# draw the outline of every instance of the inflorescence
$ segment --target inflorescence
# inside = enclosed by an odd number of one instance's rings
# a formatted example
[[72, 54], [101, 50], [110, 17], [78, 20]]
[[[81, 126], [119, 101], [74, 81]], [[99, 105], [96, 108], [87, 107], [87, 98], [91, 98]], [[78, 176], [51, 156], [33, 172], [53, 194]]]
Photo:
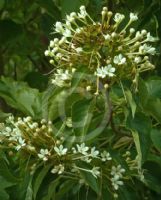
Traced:
[[[121, 166], [110, 154], [107, 149], [98, 149], [94, 147], [87, 146], [85, 143], [73, 144], [73, 146], [67, 147], [64, 138], [59, 138], [53, 130], [51, 121], [47, 121], [44, 119], [39, 123], [33, 121], [31, 117], [20, 118], [16, 119], [12, 116], [10, 117], [6, 119], [6, 123], [0, 123], [0, 147], [6, 150], [7, 153], [11, 156], [17, 156], [21, 159], [29, 160], [28, 166], [31, 172], [31, 174], [35, 172], [37, 166], [44, 163], [45, 165], [49, 164], [51, 167], [51, 173], [60, 175], [63, 174], [69, 174], [73, 177], [77, 178], [79, 181], [84, 178], [80, 175], [82, 171], [89, 173], [96, 178], [104, 176], [108, 178], [111, 182], [111, 186], [116, 192], [123, 183], [125, 176], [127, 180], [127, 175], [125, 175], [125, 169], [121, 167]], [[86, 165], [82, 165], [82, 163], [86, 163]]]
[[102, 22], [95, 22], [86, 11], [85, 6], [81, 6], [79, 13], [72, 12], [71, 14], [66, 16], [65, 22], [56, 22], [55, 27], [55, 33], [60, 37], [50, 41], [49, 49], [45, 51], [45, 55], [51, 57], [50, 63], [56, 67], [56, 71], [53, 76], [52, 83], [60, 87], [69, 86], [74, 72], [84, 71], [92, 77], [95, 76], [95, 82], [90, 80], [86, 81], [90, 88], [96, 89], [97, 94], [99, 91], [99, 84], [100, 80], [104, 85], [111, 85], [125, 79], [131, 80], [136, 87], [138, 79], [140, 73], [149, 70], [154, 69], [154, 65], [150, 62], [149, 56], [156, 54], [156, 49], [150, 45], [151, 43], [156, 42], [158, 38], [152, 37], [150, 33], [145, 30], [137, 31], [131, 27], [132, 23], [138, 20], [138, 16], [134, 13], [130, 13], [128, 21], [126, 24], [124, 23], [125, 15], [118, 13], [114, 14], [105, 7], [102, 9]]

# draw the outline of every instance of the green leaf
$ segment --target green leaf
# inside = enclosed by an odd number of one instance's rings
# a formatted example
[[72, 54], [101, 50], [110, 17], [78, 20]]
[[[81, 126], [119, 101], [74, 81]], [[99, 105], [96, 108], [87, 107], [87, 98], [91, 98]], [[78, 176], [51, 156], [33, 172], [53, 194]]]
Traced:
[[[146, 84], [143, 80], [139, 80], [139, 98], [141, 106], [145, 113], [152, 116], [154, 118], [160, 123], [161, 123], [161, 114], [160, 110], [161, 106], [161, 100], [155, 96], [158, 96], [158, 94], [159, 93], [155, 92], [161, 89], [156, 89], [152, 88], [152, 84], [153, 85], [155, 86], [154, 82], [148, 86]], [[154, 89], [154, 93], [151, 91]]]
[[0, 177], [0, 199], [7, 200], [9, 199], [9, 195], [7, 193], [5, 189], [10, 187], [14, 185], [15, 185], [15, 183], [7, 181], [6, 179], [1, 176]]
[[149, 96], [153, 97], [152, 96], [157, 98], [161, 98], [161, 79], [157, 78], [155, 79], [151, 79], [146, 82], [146, 84], [149, 95]]
[[4, 78], [3, 76], [0, 80], [0, 96], [5, 100], [7, 104], [16, 109], [22, 112], [27, 115], [29, 115], [36, 118], [39, 117], [41, 117], [41, 101], [42, 95], [37, 89], [33, 89], [27, 86], [27, 84], [23, 82], [17, 82], [9, 78]]
[[0, 199], [5, 200], [9, 200], [9, 196], [5, 190], [1, 190], [0, 188]]
[[9, 168], [6, 163], [3, 159], [0, 159], [0, 177], [1, 175], [4, 179], [5, 178], [6, 181], [13, 184], [17, 184], [20, 180], [13, 176], [9, 169]]
[[143, 167], [144, 167], [145, 171], [144, 173], [145, 181], [146, 186], [147, 186], [152, 190], [157, 192], [161, 194], [161, 169], [160, 164], [156, 163], [156, 162], [149, 161], [145, 163]]
[[38, 175], [37, 174], [34, 180], [33, 187], [33, 196], [35, 200], [37, 195], [37, 194], [40, 187], [44, 179], [48, 172], [51, 167], [51, 165], [46, 165], [48, 166], [43, 167]]
[[145, 112], [146, 112], [152, 116], [154, 118], [160, 123], [161, 123], [161, 111], [160, 113], [161, 105], [161, 100], [157, 98], [149, 98], [147, 103], [144, 107]]
[[135, 117], [133, 118], [130, 116], [128, 117], [127, 122], [127, 126], [132, 132], [132, 133], [137, 150], [140, 160], [141, 164], [142, 162], [143, 164], [146, 159], [150, 149], [151, 143], [150, 135], [151, 127], [151, 122], [149, 118], [147, 117], [142, 113], [136, 113]]
[[161, 131], [156, 129], [152, 129], [151, 132], [151, 138], [154, 145], [160, 152], [161, 150]]
[[98, 194], [99, 194], [100, 190], [99, 185], [97, 180], [91, 173], [80, 170], [80, 174], [81, 174], [83, 178], [86, 183], [87, 184], [91, 187], [90, 188]]
[[91, 100], [87, 99], [83, 99], [73, 104], [72, 109], [72, 117], [73, 127], [76, 136], [81, 136], [83, 140], [83, 138], [87, 133], [91, 120], [93, 116], [93, 112], [95, 103], [95, 100], [93, 99]]
[[47, 195], [46, 195], [41, 199], [44, 200], [51, 200], [53, 196], [54, 197], [56, 194], [56, 188], [58, 185], [60, 181], [60, 177], [55, 180], [50, 182], [50, 184], [48, 188], [48, 192]]
[[126, 98], [130, 106], [132, 113], [133, 118], [134, 117], [136, 110], [136, 104], [133, 98], [132, 94], [130, 90], [126, 90], [128, 91], [125, 91]]
[[32, 183], [32, 176], [30, 180], [27, 188], [25, 200], [33, 200], [33, 196]]
[[62, 182], [59, 188], [59, 192], [58, 190], [55, 196], [54, 195], [54, 200], [60, 200], [64, 199], [64, 195], [68, 193], [72, 188], [73, 190], [74, 185], [75, 187], [76, 182], [72, 180], [65, 180], [67, 181], [62, 181]]
[[19, 37], [22, 33], [22, 27], [19, 25], [10, 20], [2, 20], [4, 21], [0, 21], [0, 28], [1, 32], [0, 37], [0, 42], [4, 44], [2, 45], [12, 43], [12, 45], [14, 45], [13, 40], [16, 43]]

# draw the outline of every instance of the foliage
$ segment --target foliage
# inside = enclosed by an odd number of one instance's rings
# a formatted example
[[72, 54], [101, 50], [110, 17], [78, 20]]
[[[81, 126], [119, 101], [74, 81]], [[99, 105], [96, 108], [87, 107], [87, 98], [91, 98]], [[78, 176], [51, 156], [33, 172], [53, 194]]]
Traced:
[[[160, 41], [156, 41], [156, 53], [152, 48], [152, 53], [148, 54], [149, 59], [144, 60], [144, 52], [141, 50], [141, 64], [133, 63], [134, 58], [125, 54], [133, 51], [133, 44], [117, 53], [116, 47], [121, 46], [129, 40], [123, 32], [124, 43], [119, 39], [113, 40], [112, 45], [104, 46], [104, 39], [97, 27], [93, 26], [93, 20], [103, 22], [105, 39], [113, 32], [112, 26], [106, 27], [107, 14], [105, 8], [100, 21], [102, 8], [106, 6], [114, 13], [122, 13], [126, 16], [131, 12], [138, 13], [139, 20], [132, 26], [137, 31], [145, 29], [157, 38], [161, 37], [161, 15], [160, 0], [133, 1], [116, 0], [112, 1], [104, 0], [77, 0], [73, 1], [65, 0], [38, 0], [34, 1], [10, 0], [0, 0], [0, 39], [1, 43], [0, 52], [0, 76], [0, 108], [0, 150], [0, 198], [4, 200], [10, 199], [15, 200], [33, 200], [86, 199], [132, 199], [161, 199], [161, 144], [160, 140], [161, 134], [161, 98]], [[87, 17], [88, 28], [75, 34], [72, 41], [68, 37], [67, 42], [71, 42], [75, 48], [68, 48], [64, 42], [57, 52], [63, 55], [56, 57], [51, 53], [53, 48], [58, 47], [53, 44], [54, 38], [60, 39], [59, 33], [53, 34], [54, 30], [53, 23], [60, 21], [72, 12], [80, 12], [79, 8], [82, 4], [86, 6], [87, 10], [91, 17]], [[117, 62], [107, 69], [105, 61], [107, 54], [113, 59], [120, 54], [124, 57], [119, 58], [123, 63]], [[128, 22], [128, 16], [114, 32], [121, 31]], [[78, 29], [83, 27], [83, 18], [77, 22]], [[140, 39], [137, 47], [139, 51], [140, 44], [148, 32], [144, 33], [144, 37]], [[52, 57], [49, 65], [45, 55]], [[89, 53], [91, 49], [95, 49], [94, 55]], [[97, 50], [103, 55], [103, 59], [97, 54]], [[142, 73], [137, 74], [142, 65]], [[63, 61], [62, 56], [68, 60]], [[98, 33], [99, 39], [95, 40]], [[48, 51], [45, 51], [49, 43]], [[135, 36], [129, 38], [133, 40]], [[124, 67], [122, 71], [119, 67]], [[112, 51], [108, 50], [112, 47]]]

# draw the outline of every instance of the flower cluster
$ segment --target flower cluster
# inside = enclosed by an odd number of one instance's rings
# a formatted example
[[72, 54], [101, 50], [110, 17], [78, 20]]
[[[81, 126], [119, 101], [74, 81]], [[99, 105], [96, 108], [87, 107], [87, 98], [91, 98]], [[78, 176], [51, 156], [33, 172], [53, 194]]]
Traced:
[[123, 181], [121, 180], [119, 180], [123, 177], [123, 173], [125, 173], [125, 169], [121, 167], [121, 165], [116, 166], [118, 167], [113, 166], [112, 169], [111, 173], [112, 177], [111, 179], [112, 185], [116, 191], [117, 190], [119, 189], [119, 186], [123, 185]]
[[[40, 123], [33, 121], [31, 117], [19, 118], [10, 117], [6, 119], [6, 123], [0, 123], [0, 147], [8, 151], [9, 155], [16, 156], [21, 159], [26, 159], [27, 163], [29, 158], [33, 161], [27, 165], [33, 174], [35, 169], [41, 162], [51, 166], [51, 173], [59, 175], [70, 172], [74, 176], [81, 178], [81, 171], [89, 173], [96, 178], [102, 176], [101, 173], [106, 173], [110, 180], [111, 175], [113, 176], [111, 179], [112, 185], [116, 191], [123, 182], [120, 179], [123, 179], [122, 173], [126, 171], [121, 168], [118, 162], [115, 161], [110, 154], [106, 149], [98, 149], [95, 147], [88, 146], [84, 143], [76, 144], [74, 142], [72, 147], [66, 146], [64, 140], [58, 137], [56, 133], [54, 134], [51, 121], [46, 121], [44, 118]], [[106, 172], [108, 168], [110, 171]]]
[[128, 21], [125, 25], [124, 21], [125, 15], [118, 13], [114, 14], [105, 7], [102, 9], [102, 21], [95, 22], [87, 12], [84, 6], [80, 6], [80, 13], [73, 12], [69, 15], [67, 15], [64, 23], [60, 22], [56, 22], [55, 27], [55, 33], [60, 34], [60, 39], [56, 38], [50, 42], [49, 48], [45, 51], [45, 55], [51, 57], [50, 63], [60, 69], [55, 75], [55, 79], [51, 82], [59, 86], [66, 86], [66, 84], [61, 84], [66, 80], [70, 80], [73, 67], [77, 72], [84, 71], [92, 76], [92, 79], [94, 74], [97, 84], [93, 84], [90, 80], [88, 84], [93, 88], [97, 88], [97, 93], [100, 88], [98, 82], [101, 80], [105, 84], [111, 85], [123, 79], [128, 79], [137, 85], [138, 76], [142, 72], [149, 70], [154, 69], [154, 65], [150, 62], [149, 56], [156, 54], [155, 48], [151, 46], [151, 43], [158, 40], [149, 34], [146, 30], [136, 31], [134, 28], [130, 27], [132, 23], [138, 20], [138, 16], [134, 13], [130, 13]]

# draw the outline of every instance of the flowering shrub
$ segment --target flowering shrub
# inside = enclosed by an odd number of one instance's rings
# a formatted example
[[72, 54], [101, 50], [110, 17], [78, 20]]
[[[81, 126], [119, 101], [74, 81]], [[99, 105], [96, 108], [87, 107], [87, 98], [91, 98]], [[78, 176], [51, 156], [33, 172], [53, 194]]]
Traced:
[[[155, 112], [155, 106], [151, 102], [156, 100], [151, 98], [150, 88], [152, 83], [145, 83], [140, 77], [140, 73], [155, 69], [151, 57], [157, 53], [156, 49], [151, 44], [159, 39], [154, 37], [145, 29], [137, 31], [132, 27], [132, 23], [137, 23], [138, 17], [135, 13], [130, 13], [128, 17], [119, 13], [114, 14], [105, 7], [103, 8], [100, 21], [96, 22], [92, 18], [86, 11], [85, 6], [81, 6], [78, 13], [73, 12], [66, 16], [65, 22], [56, 22], [54, 29], [54, 33], [59, 37], [51, 40], [48, 50], [45, 51], [45, 56], [50, 57], [50, 64], [54, 66], [50, 83], [51, 87], [44, 93], [42, 97], [43, 101], [42, 105], [43, 111], [41, 118], [35, 117], [23, 117], [11, 116], [7, 117], [5, 122], [0, 124], [0, 146], [9, 158], [9, 162], [19, 167], [17, 171], [15, 169], [15, 176], [19, 173], [27, 173], [30, 178], [28, 181], [28, 196], [30, 193], [30, 199], [40, 199], [44, 200], [53, 199], [127, 199], [146, 199], [151, 198], [152, 193], [150, 185], [151, 183], [151, 174], [149, 170], [146, 166], [146, 162], [159, 154], [155, 148], [152, 142], [159, 130], [161, 119], [160, 115]], [[147, 195], [140, 193], [140, 188], [144, 189], [148, 191]], [[153, 190], [157, 193], [160, 189], [160, 185]], [[145, 96], [141, 96], [144, 90]], [[161, 105], [160, 100], [156, 104]], [[79, 191], [83, 193], [81, 197]]]

